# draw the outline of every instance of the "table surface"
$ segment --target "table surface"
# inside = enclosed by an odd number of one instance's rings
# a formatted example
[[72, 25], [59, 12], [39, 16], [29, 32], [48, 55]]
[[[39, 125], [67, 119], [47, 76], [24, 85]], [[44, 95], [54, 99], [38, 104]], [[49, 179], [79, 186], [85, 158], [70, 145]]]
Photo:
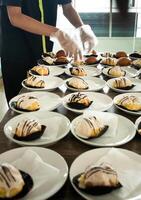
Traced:
[[[78, 141], [70, 132], [66, 137], [51, 146], [47, 147], [48, 148], [53, 150], [57, 152], [64, 157], [69, 167], [77, 156], [78, 156], [84, 152], [93, 149], [97, 148], [96, 147], [90, 146]], [[0, 144], [0, 153], [2, 153], [8, 150], [19, 147], [21, 147], [17, 144], [12, 142], [5, 137], [4, 133], [3, 128], [7, 121], [18, 114], [13, 111], [9, 109], [5, 115], [3, 119], [0, 124], [0, 137], [1, 135]], [[65, 184], [61, 189], [60, 191], [56, 193], [53, 197], [49, 198], [52, 200], [57, 200], [55, 199], [62, 200], [71, 200], [75, 199], [79, 200], [84, 199], [79, 195], [77, 194], [71, 185], [69, 178], [68, 178]], [[123, 148], [129, 150], [130, 150], [139, 154], [141, 154], [141, 150], [140, 143], [141, 137], [137, 135], [131, 140], [131, 141], [125, 144], [120, 146], [119, 148]], [[54, 111], [55, 111], [63, 114], [68, 117], [71, 121], [76, 117], [79, 115], [75, 113], [67, 110], [61, 105]], [[116, 113], [126, 117], [134, 122], [139, 117], [137, 116], [128, 114], [124, 112], [119, 110], [113, 106], [107, 111]], [[65, 89], [65, 87], [61, 87], [61, 89], [58, 89], [54, 91], [52, 91], [62, 97], [71, 92]], [[99, 92], [103, 93], [107, 93], [109, 96], [113, 98], [115, 96], [119, 94], [110, 90], [106, 85], [105, 88]], [[59, 76], [64, 79], [65, 78], [70, 78], [65, 75], [64, 75]], [[21, 93], [25, 92], [29, 91], [25, 89], [22, 89]], [[106, 81], [106, 77], [100, 76], [100, 77], [105, 79]]]

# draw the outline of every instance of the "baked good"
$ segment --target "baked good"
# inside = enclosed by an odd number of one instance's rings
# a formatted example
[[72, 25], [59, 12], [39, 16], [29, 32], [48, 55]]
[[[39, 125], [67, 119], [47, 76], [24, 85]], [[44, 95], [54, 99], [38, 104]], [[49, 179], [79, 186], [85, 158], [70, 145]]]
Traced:
[[125, 77], [121, 77], [114, 79], [112, 86], [114, 87], [114, 88], [127, 90], [131, 89], [135, 86], [130, 79], [129, 79]]
[[136, 59], [141, 58], [141, 53], [133, 52], [135, 53], [132, 53], [128, 56], [132, 59]]
[[32, 74], [37, 75], [44, 76], [48, 76], [49, 74], [49, 68], [45, 67], [47, 66], [41, 65], [37, 65], [39, 66], [34, 66], [31, 70]]
[[98, 56], [96, 51], [95, 50], [91, 50], [89, 53], [89, 54], [83, 56], [87, 57], [91, 57], [92, 56], [97, 57]]
[[138, 68], [141, 68], [141, 59], [136, 59], [138, 60], [134, 60], [132, 63], [132, 65]]
[[118, 66], [113, 66], [115, 67], [110, 68], [107, 73], [111, 76], [115, 77], [119, 77], [127, 75], [125, 74], [127, 73]]
[[66, 82], [69, 87], [76, 89], [80, 89], [81, 91], [81, 89], [85, 90], [89, 88], [87, 82], [82, 79], [78, 77], [76, 78], [74, 77], [72, 78], [68, 81]]
[[55, 54], [52, 52], [47, 52], [42, 54], [42, 58], [48, 57], [55, 58]]
[[127, 57], [127, 53], [124, 51], [118, 51], [115, 55], [116, 58]]
[[43, 63], [41, 64], [49, 65], [53, 65], [54, 63], [54, 59], [49, 56], [47, 56], [43, 58]]
[[24, 111], [36, 111], [40, 109], [40, 104], [37, 98], [36, 97], [25, 95], [27, 96], [23, 95], [15, 102], [14, 101], [14, 105], [17, 110]]
[[24, 172], [19, 170], [15, 167], [13, 165], [6, 163], [2, 163], [4, 164], [0, 164], [0, 199], [13, 199], [13, 200], [22, 198], [23, 197], [30, 191], [33, 186], [33, 181], [30, 175]]
[[117, 65], [122, 66], [127, 66], [131, 65], [131, 60], [125, 57], [122, 57], [118, 59], [117, 64]]
[[42, 80], [37, 77], [33, 76], [29, 76], [25, 81], [25, 85], [31, 88], [45, 88], [45, 84], [44, 80]]
[[57, 58], [62, 57], [66, 57], [66, 54], [64, 50], [59, 50], [58, 52], [57, 50], [56, 56]]
[[83, 69], [85, 68], [79, 67], [73, 67], [69, 68], [71, 75], [78, 76], [87, 76], [87, 74], [85, 70]]
[[73, 178], [73, 182], [77, 188], [89, 194], [98, 195], [100, 195], [108, 193], [112, 191], [121, 187], [122, 187], [121, 183], [119, 182], [117, 173], [111, 166], [111, 165], [104, 163], [101, 164], [97, 166], [93, 166], [93, 165], [87, 167], [85, 171], [83, 173], [79, 174]]
[[67, 57], [61, 56], [57, 58], [54, 62], [54, 64], [59, 64], [57, 65], [62, 64], [68, 64], [69, 63], [69, 59], [68, 61]]
[[105, 52], [100, 55], [103, 57], [112, 57], [112, 53], [108, 52]]
[[14, 134], [13, 138], [18, 140], [25, 141], [29, 141], [34, 140], [40, 138], [43, 134], [46, 127], [45, 126], [40, 124], [37, 120], [31, 119], [27, 119], [23, 120], [17, 124]]
[[82, 118], [77, 124], [75, 130], [78, 136], [85, 139], [95, 138], [100, 136], [105, 133], [108, 128], [108, 126], [103, 124], [96, 116], [91, 116], [93, 117]]
[[71, 63], [71, 65], [75, 67], [83, 67], [85, 64], [85, 62], [81, 60], [78, 60]]
[[141, 100], [137, 97], [133, 95], [128, 96], [130, 95], [127, 95], [123, 96], [120, 100], [119, 98], [116, 102], [117, 105], [127, 110], [132, 111], [136, 111], [134, 112], [141, 111]]
[[81, 109], [88, 108], [92, 103], [92, 101], [87, 97], [88, 96], [82, 93], [75, 93], [77, 94], [72, 94], [68, 101], [68, 103], [67, 103], [69, 107], [76, 108], [77, 109]]
[[85, 60], [85, 62], [87, 65], [91, 65], [97, 63], [98, 61], [96, 57], [92, 56], [88, 58]]
[[102, 60], [102, 64], [106, 65], [115, 66], [117, 64], [117, 60], [109, 57], [110, 58], [106, 58]]

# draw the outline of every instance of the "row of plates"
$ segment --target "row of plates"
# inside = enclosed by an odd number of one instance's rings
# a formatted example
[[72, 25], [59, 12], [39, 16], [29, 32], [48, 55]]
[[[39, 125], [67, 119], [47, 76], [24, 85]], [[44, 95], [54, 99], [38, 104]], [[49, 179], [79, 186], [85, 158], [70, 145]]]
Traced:
[[[78, 194], [80, 194], [83, 198], [91, 200], [95, 199], [100, 200], [111, 200], [116, 199], [120, 200], [129, 199], [140, 199], [141, 197], [140, 187], [141, 183], [140, 179], [141, 173], [141, 156], [135, 153], [128, 150], [123, 149], [109, 148], [98, 148], [86, 152], [77, 157], [73, 162], [70, 168], [69, 173], [70, 182]], [[0, 155], [0, 163], [9, 163], [14, 164], [18, 168], [25, 172], [29, 173], [33, 180], [34, 184], [32, 190], [28, 193], [24, 199], [28, 200], [32, 199], [37, 200], [47, 199], [59, 191], [66, 181], [68, 176], [68, 166], [66, 162], [62, 156], [56, 152], [49, 149], [38, 147], [21, 147], [5, 152]], [[97, 165], [105, 160], [116, 170], [119, 179], [123, 187], [107, 194], [98, 196], [90, 195], [76, 188], [76, 187], [73, 183], [73, 178], [77, 175], [85, 171], [88, 166], [93, 165], [97, 166]], [[32, 161], [30, 167], [26, 164], [30, 157]], [[136, 181], [133, 183], [133, 176]], [[36, 165], [36, 170], [34, 169]]]

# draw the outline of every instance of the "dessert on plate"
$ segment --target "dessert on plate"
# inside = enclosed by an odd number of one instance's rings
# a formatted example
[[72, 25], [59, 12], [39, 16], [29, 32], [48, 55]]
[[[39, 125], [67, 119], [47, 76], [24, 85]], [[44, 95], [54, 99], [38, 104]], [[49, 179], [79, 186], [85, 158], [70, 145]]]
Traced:
[[132, 65], [138, 68], [141, 68], [141, 59], [136, 59], [138, 60], [134, 60], [132, 63]]
[[107, 73], [111, 76], [114, 77], [119, 77], [127, 75], [126, 74], [126, 72], [119, 67], [121, 66], [115, 66], [111, 68], [110, 68]]
[[69, 62], [70, 61], [66, 58], [68, 57], [62, 56], [58, 57], [57, 57], [55, 61], [54, 59], [54, 64], [59, 65], [64, 64], [68, 64]]
[[117, 64], [117, 65], [122, 66], [127, 66], [131, 65], [131, 60], [126, 57], [122, 57], [118, 59]]
[[49, 68], [45, 67], [47, 66], [41, 65], [37, 65], [39, 66], [34, 66], [31, 70], [32, 74], [37, 75], [44, 76], [48, 76], [49, 74]]
[[71, 75], [78, 76], [87, 76], [87, 74], [85, 70], [83, 69], [85, 68], [79, 67], [73, 67], [69, 68]]
[[64, 50], [60, 50], [56, 52], [56, 58], [63, 57], [67, 57], [67, 56]]
[[44, 80], [42, 80], [37, 77], [33, 76], [29, 76], [24, 82], [24, 83], [27, 87], [34, 88], [45, 88], [45, 84]]
[[119, 51], [117, 52], [116, 52], [115, 56], [116, 58], [127, 57], [127, 53], [124, 51]]
[[120, 77], [115, 79], [114, 78], [112, 86], [115, 88], [120, 89], [128, 90], [133, 88], [135, 86], [130, 79], [129, 79], [125, 77]]
[[88, 57], [85, 61], [85, 64], [88, 65], [96, 64], [100, 61], [98, 60], [97, 59], [97, 58], [93, 56], [90, 56], [92, 57]]
[[76, 77], [71, 78], [68, 82], [67, 80], [66, 84], [71, 88], [78, 89], [82, 90], [80, 89], [87, 90], [89, 87], [86, 81], [85, 82], [82, 78]]
[[105, 65], [115, 66], [117, 64], [117, 60], [113, 58], [109, 58], [111, 57], [103, 59], [101, 63]]
[[108, 52], [105, 52], [100, 55], [103, 57], [112, 57], [113, 56], [112, 53]]

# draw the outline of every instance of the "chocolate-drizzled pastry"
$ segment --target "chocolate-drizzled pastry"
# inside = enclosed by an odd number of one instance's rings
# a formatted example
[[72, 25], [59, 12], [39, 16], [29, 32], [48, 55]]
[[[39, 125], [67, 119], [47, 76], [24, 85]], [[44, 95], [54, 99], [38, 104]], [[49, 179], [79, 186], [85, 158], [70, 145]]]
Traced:
[[29, 76], [25, 81], [25, 85], [28, 87], [33, 88], [45, 88], [45, 84], [44, 80], [42, 80], [37, 77], [33, 76]]
[[19, 99], [15, 102], [13, 102], [13, 106], [18, 110], [25, 111], [35, 111], [40, 109], [40, 104], [37, 98], [32, 96], [22, 95], [24, 96], [19, 97]]
[[92, 101], [90, 101], [90, 100], [87, 96], [87, 95], [80, 93], [76, 93], [78, 94], [72, 94], [72, 95], [69, 100], [67, 104], [68, 104], [68, 106], [73, 108], [80, 109], [88, 108], [92, 103]]
[[121, 187], [122, 187], [121, 183], [119, 182], [117, 172], [109, 165], [103, 163], [99, 166], [90, 166], [81, 174], [80, 174], [73, 178], [73, 182], [77, 188], [89, 194], [98, 195], [100, 195], [108, 193], [112, 191]]
[[129, 56], [132, 60], [132, 58], [136, 59], [141, 58], [141, 54], [140, 54], [136, 52], [135, 53], [131, 53]]
[[83, 69], [85, 68], [79, 67], [73, 67], [69, 69], [71, 74], [71, 75], [80, 76], [87, 76], [87, 74], [85, 70]]
[[76, 134], [80, 137], [86, 139], [95, 138], [100, 136], [105, 133], [108, 128], [108, 126], [103, 124], [103, 123], [94, 116], [91, 117], [83, 118], [77, 123], [77, 124], [75, 128]]
[[120, 99], [118, 99], [116, 103], [118, 106], [123, 107], [123, 108], [128, 110], [131, 111], [141, 111], [141, 100], [137, 97], [133, 95], [129, 96], [125, 96]]
[[127, 75], [125, 74], [127, 73], [118, 66], [113, 66], [115, 67], [110, 68], [107, 73], [112, 76], [115, 77], [119, 77]]
[[45, 76], [49, 75], [49, 70], [46, 66], [40, 65], [38, 66], [34, 66], [31, 70], [32, 74], [36, 75]]
[[108, 52], [105, 52], [100, 55], [103, 57], [112, 57], [112, 53]]
[[107, 58], [106, 58], [102, 60], [102, 64], [106, 65], [115, 66], [117, 64], [117, 60], [113, 58], [109, 58], [111, 57]]
[[13, 166], [7, 163], [5, 163], [0, 165], [0, 199], [7, 199], [12, 200], [19, 199], [23, 197], [30, 191], [33, 186], [33, 181], [30, 175], [22, 171], [20, 171], [16, 168]]
[[82, 79], [78, 77], [76, 78], [74, 77], [72, 78], [68, 81], [66, 82], [69, 87], [76, 89], [80, 89], [81, 91], [81, 89], [85, 90], [89, 88], [87, 82]]
[[122, 77], [114, 79], [112, 86], [115, 88], [120, 89], [128, 90], [133, 88], [135, 86], [132, 82], [132, 81], [125, 77]]
[[43, 134], [46, 127], [45, 126], [40, 124], [37, 120], [27, 119], [28, 120], [24, 120], [18, 123], [16, 127], [15, 132], [13, 137], [18, 140], [25, 141], [29, 141], [34, 140], [40, 138]]

